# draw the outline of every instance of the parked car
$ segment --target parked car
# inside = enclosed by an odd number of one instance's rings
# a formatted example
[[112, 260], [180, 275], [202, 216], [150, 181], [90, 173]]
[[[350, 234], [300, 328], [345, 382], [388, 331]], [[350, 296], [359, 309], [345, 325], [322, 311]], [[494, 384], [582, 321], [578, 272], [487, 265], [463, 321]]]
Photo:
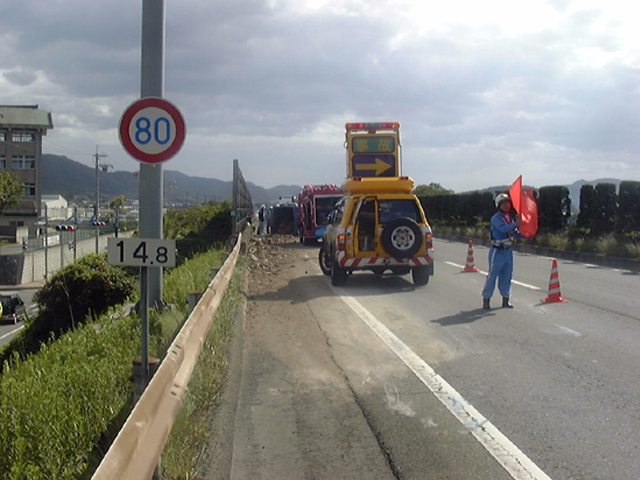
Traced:
[[9, 321], [16, 324], [24, 319], [25, 311], [25, 306], [23, 301], [18, 294], [0, 294], [0, 301], [2, 305], [2, 314], [0, 318], [1, 321]]

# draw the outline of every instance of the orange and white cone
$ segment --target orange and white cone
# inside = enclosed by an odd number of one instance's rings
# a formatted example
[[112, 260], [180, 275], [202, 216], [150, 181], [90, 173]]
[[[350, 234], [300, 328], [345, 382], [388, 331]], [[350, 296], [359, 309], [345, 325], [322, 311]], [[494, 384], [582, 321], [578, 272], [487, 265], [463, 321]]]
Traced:
[[464, 268], [461, 272], [479, 272], [478, 268], [475, 265], [473, 249], [473, 244], [471, 240], [469, 240], [466, 264]]
[[548, 303], [565, 303], [568, 301], [562, 297], [561, 292], [558, 271], [557, 260], [553, 258], [552, 264], [552, 268], [550, 278], [548, 296], [541, 302]]

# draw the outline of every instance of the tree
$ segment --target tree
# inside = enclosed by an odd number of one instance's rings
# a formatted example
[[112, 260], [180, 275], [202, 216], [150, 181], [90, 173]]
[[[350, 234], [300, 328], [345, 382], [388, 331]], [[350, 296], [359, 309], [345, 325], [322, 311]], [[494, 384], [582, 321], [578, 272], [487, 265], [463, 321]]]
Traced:
[[17, 205], [24, 190], [24, 185], [21, 183], [16, 175], [10, 172], [4, 171], [0, 171], [0, 215], [7, 208]]
[[618, 210], [616, 230], [622, 233], [640, 232], [640, 182], [636, 181], [621, 181], [618, 196]]
[[593, 185], [587, 184], [583, 184], [580, 190], [580, 195], [579, 206], [580, 210], [577, 223], [578, 227], [591, 230], [594, 227], [596, 219], [598, 215], [598, 208], [595, 189]]
[[571, 200], [569, 194], [569, 189], [565, 186], [548, 186], [539, 188], [538, 205], [540, 231], [555, 232], [564, 230], [567, 224], [567, 221], [571, 214], [570, 208], [571, 204]]
[[121, 195], [117, 197], [110, 200], [109, 204], [109, 208], [115, 211], [122, 209], [126, 203], [127, 199], [124, 195]]
[[454, 194], [454, 191], [447, 189], [443, 187], [438, 183], [433, 182], [428, 185], [419, 185], [414, 189], [413, 194], [417, 196], [434, 196], [439, 195]]
[[605, 234], [613, 232], [617, 213], [618, 203], [618, 197], [616, 191], [616, 185], [612, 183], [598, 183], [595, 188], [597, 207], [597, 215], [595, 220], [594, 231], [599, 235]]

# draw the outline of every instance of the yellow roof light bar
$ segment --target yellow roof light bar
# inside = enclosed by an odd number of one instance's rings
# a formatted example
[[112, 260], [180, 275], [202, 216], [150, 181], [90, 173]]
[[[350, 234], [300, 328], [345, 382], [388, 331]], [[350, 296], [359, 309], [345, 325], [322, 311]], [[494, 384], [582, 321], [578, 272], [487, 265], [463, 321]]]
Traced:
[[416, 184], [411, 177], [403, 176], [401, 177], [373, 178], [355, 177], [347, 180], [344, 189], [352, 194], [361, 193], [377, 193], [381, 194], [388, 193], [410, 193]]

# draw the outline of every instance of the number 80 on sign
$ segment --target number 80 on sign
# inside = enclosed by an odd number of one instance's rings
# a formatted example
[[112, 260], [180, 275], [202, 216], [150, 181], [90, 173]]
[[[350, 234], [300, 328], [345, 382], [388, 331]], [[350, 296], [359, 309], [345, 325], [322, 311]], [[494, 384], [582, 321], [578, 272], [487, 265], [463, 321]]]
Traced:
[[176, 258], [175, 251], [175, 240], [171, 239], [143, 239], [137, 238], [133, 239], [115, 238], [112, 237], [108, 239], [108, 263], [112, 265], [150, 267], [174, 267]]
[[144, 163], [157, 164], [166, 161], [174, 156], [181, 148], [185, 140], [186, 130], [184, 119], [177, 107], [167, 100], [156, 97], [145, 97], [131, 104], [125, 111], [120, 119], [119, 132], [121, 142], [126, 151], [134, 158]]

